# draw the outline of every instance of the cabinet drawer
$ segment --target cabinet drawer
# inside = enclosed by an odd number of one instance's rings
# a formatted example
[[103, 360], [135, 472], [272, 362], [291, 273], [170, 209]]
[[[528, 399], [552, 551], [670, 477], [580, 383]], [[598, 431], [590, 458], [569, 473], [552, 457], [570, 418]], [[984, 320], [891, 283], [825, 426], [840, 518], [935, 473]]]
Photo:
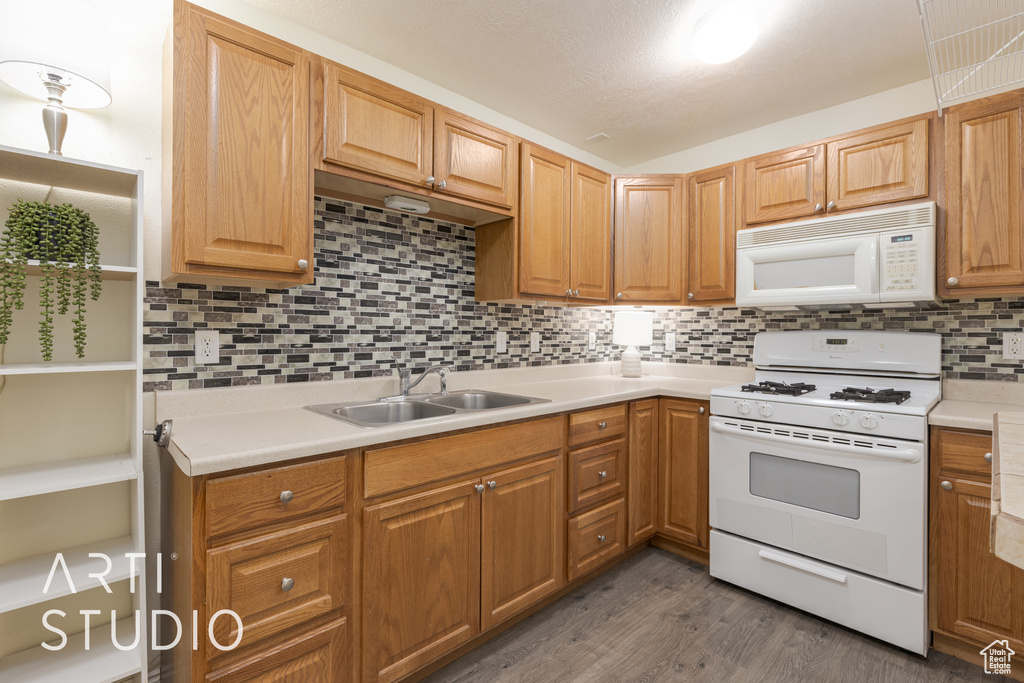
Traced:
[[570, 511], [574, 512], [602, 501], [625, 495], [626, 451], [624, 438], [612, 442], [570, 452], [569, 457], [569, 503]]
[[569, 418], [569, 446], [572, 447], [598, 441], [620, 437], [624, 434], [626, 421], [626, 408], [623, 404], [571, 414]]
[[568, 539], [568, 579], [571, 581], [621, 554], [625, 548], [625, 501], [620, 499], [589, 512], [581, 514], [569, 520]]
[[207, 535], [211, 537], [230, 532], [261, 526], [318, 510], [342, 506], [345, 501], [345, 456], [302, 464], [280, 467], [248, 474], [210, 480], [206, 485], [206, 519]]
[[[291, 529], [250, 539], [212, 550], [207, 552], [207, 581], [208, 613], [212, 615], [221, 610], [232, 610], [241, 618], [244, 629], [242, 647], [306, 621], [339, 609], [345, 604], [345, 568], [350, 561], [345, 552], [348, 520], [346, 515], [337, 515], [329, 518], [308, 522]], [[214, 633], [218, 643], [227, 646], [237, 639], [237, 624], [232, 618], [220, 617], [214, 624]]]
[[244, 660], [210, 673], [205, 679], [212, 683], [249, 683], [253, 681], [264, 683], [283, 683], [287, 681], [316, 681], [326, 683], [349, 681], [350, 664], [348, 626], [346, 619], [340, 619], [289, 640], [282, 644], [260, 652]]
[[940, 472], [954, 472], [988, 478], [991, 473], [991, 463], [985, 459], [986, 454], [992, 453], [993, 445], [991, 435], [942, 429], [938, 433], [937, 450]]

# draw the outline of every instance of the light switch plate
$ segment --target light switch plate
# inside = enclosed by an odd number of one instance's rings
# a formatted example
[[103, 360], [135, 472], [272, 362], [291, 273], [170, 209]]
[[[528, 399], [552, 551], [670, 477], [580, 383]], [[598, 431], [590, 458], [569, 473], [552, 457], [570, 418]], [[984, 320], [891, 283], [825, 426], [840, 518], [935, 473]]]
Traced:
[[540, 333], [536, 332], [530, 332], [530, 349], [531, 353], [536, 353], [540, 351]]
[[1003, 344], [1003, 350], [1002, 355], [1004, 359], [1024, 359], [1024, 332], [1004, 332], [1002, 336]]
[[676, 352], [676, 334], [672, 332], [665, 333], [665, 348], [666, 352]]
[[507, 353], [507, 332], [503, 330], [499, 330], [496, 334], [496, 353], [501, 354]]
[[596, 351], [596, 336], [597, 338], [596, 332], [592, 331], [588, 333], [588, 351]]
[[195, 334], [195, 361], [196, 365], [203, 365], [216, 364], [220, 362], [219, 332], [215, 330], [197, 330]]

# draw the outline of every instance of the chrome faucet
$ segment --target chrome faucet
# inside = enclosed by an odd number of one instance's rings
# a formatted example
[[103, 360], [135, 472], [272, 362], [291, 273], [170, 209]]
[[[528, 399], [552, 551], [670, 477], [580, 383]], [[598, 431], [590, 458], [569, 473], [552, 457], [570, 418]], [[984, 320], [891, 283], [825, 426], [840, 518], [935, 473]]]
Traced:
[[403, 396], [408, 396], [411, 390], [417, 386], [426, 376], [434, 372], [438, 373], [440, 380], [440, 395], [447, 395], [446, 370], [445, 366], [436, 365], [427, 368], [416, 381], [410, 384], [411, 372], [411, 368], [399, 368], [398, 370], [400, 381], [400, 394]]

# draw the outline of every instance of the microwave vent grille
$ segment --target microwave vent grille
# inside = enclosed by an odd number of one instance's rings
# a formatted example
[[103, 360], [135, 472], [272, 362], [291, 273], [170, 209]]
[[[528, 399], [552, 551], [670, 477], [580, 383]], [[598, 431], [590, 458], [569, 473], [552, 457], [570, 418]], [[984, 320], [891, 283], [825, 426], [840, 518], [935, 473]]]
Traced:
[[788, 242], [876, 233], [892, 230], [912, 229], [924, 227], [934, 227], [935, 219], [934, 202], [921, 204], [821, 219], [814, 219], [798, 222], [741, 230], [737, 236], [737, 248], [754, 247]]

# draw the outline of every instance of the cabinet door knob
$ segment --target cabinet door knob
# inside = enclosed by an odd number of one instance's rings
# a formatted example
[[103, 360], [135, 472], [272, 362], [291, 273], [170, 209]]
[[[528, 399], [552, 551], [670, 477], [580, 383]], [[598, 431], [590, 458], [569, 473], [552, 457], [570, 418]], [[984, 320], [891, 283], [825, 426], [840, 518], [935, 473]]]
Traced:
[[282, 591], [287, 592], [293, 588], [295, 583], [293, 578], [284, 578], [282, 582], [281, 587]]
[[602, 430], [607, 428], [607, 423], [606, 421], [602, 421], [598, 423], [598, 425], [599, 429], [603, 429]]
[[984, 454], [984, 458], [986, 462], [991, 463], [992, 463], [993, 459], [993, 453], [989, 452]]
[[953, 486], [953, 484], [949, 481], [942, 481], [940, 484], [941, 488], [948, 491], [948, 490], [952, 490]]
[[437, 185], [439, 189], [445, 189], [446, 187], [446, 181], [444, 180], [440, 180]]
[[426, 180], [426, 184], [431, 185], [435, 183], [435, 178], [432, 174], [431, 176], [428, 176]]
[[705, 408], [704, 406], [700, 406], [699, 409], [699, 414], [704, 414], [705, 412]]
[[620, 291], [616, 296], [617, 299], [622, 299], [623, 297], [623, 295]]
[[302, 270], [306, 270], [308, 267], [308, 261], [304, 259], [300, 259], [297, 263], [299, 269]]
[[607, 476], [607, 472], [605, 471], [598, 471], [599, 479], [604, 480]]
[[951, 286], [956, 286], [960, 283], [957, 277], [950, 277], [947, 281], [947, 285], [953, 287]]
[[598, 535], [598, 539], [600, 543], [604, 543], [606, 540], [606, 536], [602, 534], [603, 535]]
[[280, 500], [282, 504], [287, 504], [292, 501], [293, 497], [293, 492], [289, 490], [286, 490], [281, 492], [280, 496]]
[[475, 491], [479, 493], [481, 493], [485, 490], [485, 486], [482, 484], [478, 484], [474, 486]]
[[688, 292], [687, 298], [691, 300], [694, 298], [694, 295], [691, 291], [689, 294]]
[[487, 486], [492, 489], [495, 489], [497, 486], [497, 482], [494, 480], [492, 480], [487, 482]]
[[836, 205], [835, 201], [829, 201], [826, 207], [827, 210], [831, 210], [835, 208], [837, 206]]
[[821, 211], [822, 209], [822, 204], [820, 203], [816, 203], [814, 207], [814, 211], [817, 212]]
[[579, 296], [579, 290], [577, 289], [573, 289], [572, 292], [573, 296]]

